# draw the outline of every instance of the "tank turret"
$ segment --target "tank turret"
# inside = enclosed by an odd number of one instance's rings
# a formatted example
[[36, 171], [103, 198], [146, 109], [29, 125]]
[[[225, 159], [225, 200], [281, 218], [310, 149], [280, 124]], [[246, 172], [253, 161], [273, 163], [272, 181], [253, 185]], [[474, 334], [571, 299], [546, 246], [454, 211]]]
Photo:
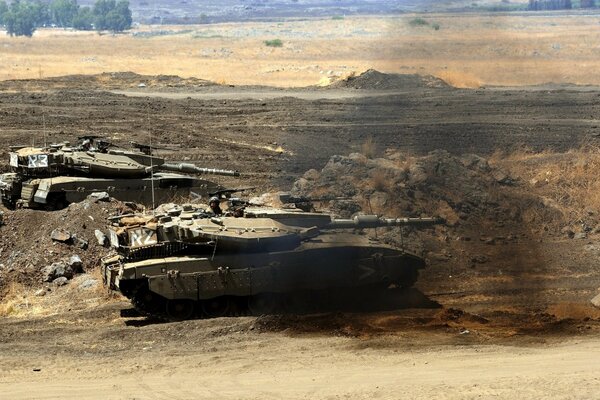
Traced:
[[419, 270], [425, 267], [425, 261], [416, 254], [381, 243], [355, 231], [368, 228], [408, 226], [425, 227], [442, 222], [436, 218], [383, 218], [373, 215], [363, 215], [350, 219], [337, 219], [323, 213], [260, 207], [247, 207], [241, 217], [213, 215], [208, 211], [187, 206], [173, 209], [159, 215], [132, 215], [112, 218], [109, 234], [111, 242], [119, 255], [103, 260], [103, 272], [107, 286], [124, 294], [140, 312], [157, 317], [183, 320], [195, 316], [222, 316], [235, 311], [248, 310], [253, 313], [263, 313], [266, 301], [268, 308], [286, 303], [289, 298], [301, 292], [324, 291], [341, 288], [379, 287], [382, 291], [391, 285], [403, 288], [411, 287], [417, 279]]

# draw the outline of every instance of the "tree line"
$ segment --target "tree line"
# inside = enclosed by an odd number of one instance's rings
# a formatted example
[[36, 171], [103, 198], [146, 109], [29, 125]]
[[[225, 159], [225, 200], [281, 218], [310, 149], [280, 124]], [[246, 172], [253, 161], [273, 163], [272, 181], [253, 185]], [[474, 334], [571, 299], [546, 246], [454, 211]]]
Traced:
[[[571, 0], [529, 0], [528, 9], [531, 10], [551, 10], [570, 9], [574, 8]], [[579, 5], [580, 8], [591, 8], [596, 7], [596, 0], [580, 0]]]
[[76, 0], [53, 0], [48, 3], [37, 0], [14, 0], [9, 4], [4, 0], [0, 0], [0, 25], [5, 27], [10, 36], [31, 36], [37, 27], [52, 26], [82, 30], [91, 30], [95, 29], [99, 31], [108, 30], [115, 32], [120, 32], [130, 28], [132, 23], [132, 16], [128, 0], [97, 0], [92, 7], [80, 7]]

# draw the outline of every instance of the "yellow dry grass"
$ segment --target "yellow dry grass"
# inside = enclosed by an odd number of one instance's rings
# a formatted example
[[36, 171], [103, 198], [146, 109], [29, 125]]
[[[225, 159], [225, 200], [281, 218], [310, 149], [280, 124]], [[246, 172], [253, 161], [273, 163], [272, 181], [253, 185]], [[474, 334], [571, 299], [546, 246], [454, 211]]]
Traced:
[[[114, 300], [115, 296], [111, 294], [103, 287], [100, 269], [96, 268], [86, 275], [77, 276], [63, 287], [49, 286], [50, 290], [43, 296], [36, 296], [35, 293], [38, 289], [48, 287], [42, 284], [29, 287], [17, 282], [10, 283], [6, 292], [0, 303], [0, 317], [25, 318], [38, 317], [58, 314], [67, 309], [74, 311], [95, 307], [108, 301]], [[84, 289], [79, 287], [82, 281], [91, 278], [95, 279], [98, 283], [94, 288]]]
[[[546, 199], [546, 204], [551, 207], [560, 210], [568, 221], [578, 221], [590, 216], [590, 212], [596, 215], [600, 212], [600, 178], [597, 173], [600, 168], [600, 148], [591, 142], [584, 144], [581, 148], [570, 150], [563, 154], [557, 154], [549, 151], [543, 152], [533, 152], [525, 147], [508, 154], [496, 153], [490, 159], [490, 163], [504, 167], [512, 176], [520, 178], [529, 186], [531, 191], [540, 195]], [[531, 212], [536, 212], [532, 208]]]
[[[481, 85], [517, 85], [563, 82], [600, 85], [600, 26], [597, 15], [520, 13], [516, 14], [441, 14], [420, 16], [441, 26], [437, 31], [428, 26], [415, 27], [408, 24], [416, 15], [385, 17], [348, 17], [342, 20], [316, 19], [268, 22], [230, 23], [193, 26], [142, 26], [134, 32], [171, 31], [170, 35], [142, 37], [128, 35], [101, 35], [91, 32], [76, 32], [57, 29], [39, 29], [32, 38], [11, 38], [0, 34], [0, 79], [35, 78], [73, 74], [93, 74], [102, 72], [131, 71], [143, 74], [172, 74], [184, 77], [197, 77], [228, 84], [263, 84], [279, 86], [298, 86], [321, 84], [372, 68], [387, 72], [433, 74], [461, 87], [475, 87]], [[284, 42], [281, 48], [266, 47], [263, 41], [278, 38]]]

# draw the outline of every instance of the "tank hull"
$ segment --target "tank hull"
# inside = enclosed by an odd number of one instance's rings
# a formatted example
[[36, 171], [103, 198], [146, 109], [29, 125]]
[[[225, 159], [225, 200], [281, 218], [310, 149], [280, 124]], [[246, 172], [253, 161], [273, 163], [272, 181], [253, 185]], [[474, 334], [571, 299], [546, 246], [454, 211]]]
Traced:
[[10, 207], [20, 206], [26, 208], [61, 209], [71, 203], [83, 201], [93, 192], [106, 192], [112, 197], [122, 201], [130, 201], [150, 206], [154, 203], [158, 204], [191, 197], [207, 198], [209, 194], [223, 189], [222, 186], [210, 181], [180, 174], [164, 173], [155, 173], [154, 177], [131, 179], [123, 178], [115, 179], [60, 176], [51, 178], [33, 179], [22, 182], [11, 182], [11, 189], [2, 191], [2, 199], [5, 204]]
[[130, 263], [104, 263], [104, 272], [106, 283], [111, 289], [120, 291], [131, 300], [134, 306], [142, 313], [155, 317], [180, 320], [181, 315], [172, 312], [173, 304], [186, 304], [197, 313], [212, 316], [206, 304], [224, 304], [219, 310], [247, 311], [247, 306], [253, 312], [252, 302], [266, 295], [281, 298], [297, 293], [377, 286], [383, 288], [393, 285], [400, 287], [411, 287], [417, 279], [419, 270], [425, 266], [424, 260], [415, 255], [383, 245], [375, 245], [365, 240], [342, 243], [336, 241], [335, 235], [322, 235], [318, 241], [306, 242], [292, 251], [214, 255], [208, 254], [199, 256], [156, 258]]

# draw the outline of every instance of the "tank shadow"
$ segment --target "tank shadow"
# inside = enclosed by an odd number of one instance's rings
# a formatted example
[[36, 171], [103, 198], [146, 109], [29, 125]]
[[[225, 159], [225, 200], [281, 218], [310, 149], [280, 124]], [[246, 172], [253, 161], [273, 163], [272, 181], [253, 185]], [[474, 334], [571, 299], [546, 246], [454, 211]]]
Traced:
[[[237, 300], [234, 308], [224, 317], [280, 315], [300, 315], [343, 312], [354, 313], [364, 313], [399, 310], [404, 309], [437, 309], [442, 307], [439, 303], [433, 300], [417, 289], [413, 288], [407, 289], [393, 287], [388, 289], [374, 288], [357, 288], [320, 291], [309, 291], [299, 292], [283, 295], [273, 295], [269, 304], [264, 304], [264, 307], [259, 309], [247, 306], [244, 301]], [[126, 318], [125, 326], [140, 327], [168, 322], [169, 319], [145, 317], [134, 309], [121, 309], [120, 314], [122, 318]], [[213, 317], [202, 314], [196, 318], [208, 319]]]
[[366, 289], [351, 288], [353, 289], [330, 291], [317, 293], [313, 292], [298, 298], [291, 297], [292, 304], [284, 304], [291, 299], [285, 299], [280, 311], [284, 314], [304, 314], [326, 312], [375, 312], [414, 308], [431, 309], [441, 308], [442, 306], [417, 289], [390, 288], [386, 290]]

